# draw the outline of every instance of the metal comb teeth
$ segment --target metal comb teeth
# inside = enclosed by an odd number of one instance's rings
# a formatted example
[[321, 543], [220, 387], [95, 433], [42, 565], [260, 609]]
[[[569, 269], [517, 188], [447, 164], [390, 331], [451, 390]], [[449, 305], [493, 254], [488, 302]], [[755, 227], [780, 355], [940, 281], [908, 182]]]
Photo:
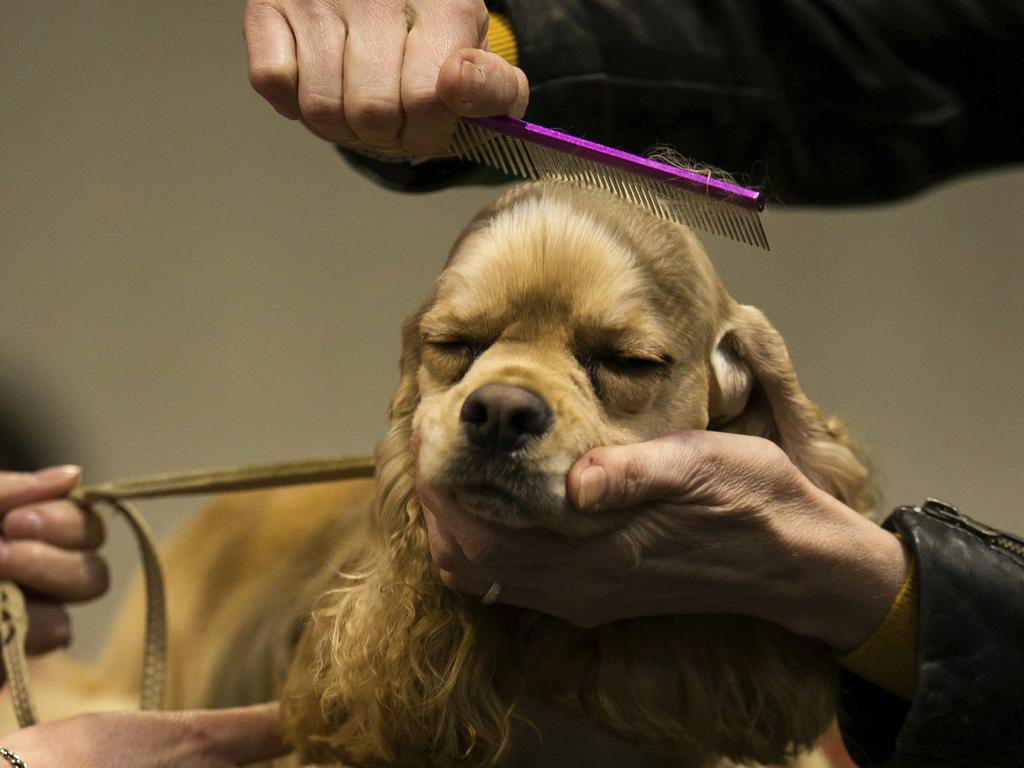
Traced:
[[458, 123], [451, 150], [457, 156], [490, 166], [508, 174], [535, 180], [552, 178], [605, 190], [662, 218], [768, 250], [769, 246], [759, 215], [765, 206], [763, 193], [695, 172], [644, 158], [513, 118], [498, 117], [465, 119]]

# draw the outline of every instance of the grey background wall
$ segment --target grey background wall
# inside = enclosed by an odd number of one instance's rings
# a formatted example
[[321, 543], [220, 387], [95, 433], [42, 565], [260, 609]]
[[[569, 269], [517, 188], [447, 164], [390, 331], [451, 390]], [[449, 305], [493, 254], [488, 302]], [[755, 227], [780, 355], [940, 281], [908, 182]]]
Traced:
[[[80, 462], [91, 481], [191, 467], [369, 450], [384, 430], [386, 403], [396, 379], [399, 323], [431, 283], [455, 234], [493, 191], [464, 188], [412, 199], [384, 191], [353, 175], [328, 147], [278, 116], [249, 89], [245, 78], [239, 2], [5, 2], [0, 3], [0, 408], [30, 425], [52, 460]], [[775, 250], [766, 254], [708, 237], [707, 244], [736, 298], [763, 307], [786, 337], [806, 390], [829, 411], [841, 414], [870, 448], [887, 501], [894, 504], [939, 495], [996, 524], [1024, 532], [1024, 400], [1020, 388], [1024, 372], [1024, 169], [1011, 169], [953, 182], [910, 201], [877, 208], [773, 211], [765, 222]], [[95, 650], [136, 561], [125, 534], [115, 528], [109, 550], [116, 585], [110, 597], [75, 613], [80, 653]], [[147, 504], [153, 527], [166, 535], [198, 507], [195, 501]]]

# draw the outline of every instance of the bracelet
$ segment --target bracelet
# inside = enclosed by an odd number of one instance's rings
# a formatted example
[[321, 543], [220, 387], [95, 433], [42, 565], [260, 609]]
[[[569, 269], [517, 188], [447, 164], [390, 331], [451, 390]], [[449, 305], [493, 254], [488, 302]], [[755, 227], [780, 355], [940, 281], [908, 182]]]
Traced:
[[27, 768], [25, 763], [13, 752], [3, 747], [0, 747], [0, 757], [4, 758], [14, 768]]

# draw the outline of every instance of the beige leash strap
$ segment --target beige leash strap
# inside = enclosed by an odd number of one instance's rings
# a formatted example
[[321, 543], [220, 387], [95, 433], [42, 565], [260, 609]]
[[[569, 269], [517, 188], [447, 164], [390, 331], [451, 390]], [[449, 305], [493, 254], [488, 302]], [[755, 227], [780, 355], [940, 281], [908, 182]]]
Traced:
[[28, 629], [28, 621], [26, 608], [22, 592], [11, 580], [1, 579], [0, 584], [0, 639], [3, 663], [10, 686], [12, 702], [19, 724], [23, 727], [36, 721], [36, 712], [27, 677], [27, 662], [25, 654], [25, 641]]
[[[107, 504], [126, 519], [138, 543], [143, 563], [146, 594], [146, 627], [140, 702], [141, 709], [158, 709], [162, 707], [166, 667], [166, 642], [167, 636], [164, 583], [153, 535], [144, 519], [125, 499], [162, 497], [175, 495], [206, 494], [372, 477], [374, 466], [372, 457], [357, 456], [297, 461], [167, 474], [79, 487], [69, 494], [70, 499], [86, 510], [97, 504]], [[28, 617], [22, 592], [12, 580], [0, 579], [0, 649], [11, 688], [13, 705], [19, 724], [24, 727], [37, 723], [37, 713], [29, 685], [25, 647], [28, 630]]]

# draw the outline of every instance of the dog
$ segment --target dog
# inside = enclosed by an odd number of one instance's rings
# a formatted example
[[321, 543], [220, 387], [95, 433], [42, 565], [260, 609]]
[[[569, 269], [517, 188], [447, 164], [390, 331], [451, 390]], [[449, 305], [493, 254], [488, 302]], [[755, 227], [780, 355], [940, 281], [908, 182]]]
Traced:
[[[458, 237], [432, 293], [402, 326], [401, 378], [389, 409], [390, 429], [378, 447], [375, 479], [226, 497], [193, 522], [165, 552], [170, 599], [170, 705], [175, 708], [238, 705], [281, 697], [284, 733], [307, 761], [357, 766], [618, 765], [699, 768], [735, 763], [788, 764], [813, 747], [834, 716], [837, 669], [828, 648], [755, 618], [719, 615], [646, 617], [588, 628], [524, 609], [491, 604], [445, 588], [431, 559], [410, 442], [418, 440], [420, 476], [453, 492], [472, 513], [509, 527], [540, 527], [568, 536], [585, 536], [629, 523], [628, 517], [587, 515], [567, 503], [566, 474], [575, 461], [592, 447], [639, 442], [684, 429], [716, 429], [771, 438], [813, 483], [864, 514], [872, 512], [868, 474], [839, 421], [826, 419], [800, 389], [782, 339], [760, 311], [731, 299], [693, 232], [603, 192], [552, 181], [517, 186], [479, 213]], [[125, 618], [91, 695], [134, 689], [137, 618]]]

